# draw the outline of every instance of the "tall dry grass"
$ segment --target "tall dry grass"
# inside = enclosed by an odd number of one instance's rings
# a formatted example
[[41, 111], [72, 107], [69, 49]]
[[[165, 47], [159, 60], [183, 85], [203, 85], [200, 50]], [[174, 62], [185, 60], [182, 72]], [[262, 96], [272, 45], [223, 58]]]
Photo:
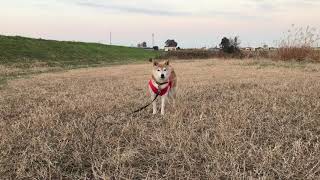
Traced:
[[290, 30], [288, 30], [288, 31], [280, 41], [278, 51], [277, 49], [277, 54], [275, 58], [279, 58], [281, 60], [296, 60], [300, 61], [307, 60], [320, 61], [319, 51], [313, 49], [318, 46], [320, 38], [320, 35], [316, 28], [311, 28], [308, 26], [305, 28], [299, 27], [295, 27], [293, 24]]
[[[287, 63], [252, 61], [240, 61], [203, 60], [199, 61], [181, 61], [173, 64], [180, 80], [176, 107], [168, 106], [166, 116], [153, 116], [150, 109], [130, 117], [123, 115], [150, 100], [145, 94], [151, 64], [118, 66], [103, 68], [76, 70], [70, 72], [38, 75], [32, 78], [10, 81], [7, 87], [0, 92], [0, 179], [183, 179], [320, 179], [320, 81], [320, 66], [316, 64], [307, 64], [296, 66]], [[95, 120], [98, 115], [104, 115], [100, 120]]]

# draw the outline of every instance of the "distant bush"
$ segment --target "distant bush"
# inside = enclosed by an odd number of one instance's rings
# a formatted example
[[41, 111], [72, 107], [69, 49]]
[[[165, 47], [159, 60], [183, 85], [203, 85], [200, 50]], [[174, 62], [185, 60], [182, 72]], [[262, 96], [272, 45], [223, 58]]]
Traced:
[[283, 39], [280, 40], [278, 49], [275, 58], [282, 60], [295, 60], [299, 61], [308, 60], [314, 60], [319, 61], [320, 59], [319, 51], [317, 51], [314, 49], [319, 41], [320, 37], [318, 33], [316, 28], [311, 28], [308, 26], [305, 28], [300, 27], [300, 28], [296, 27], [292, 25], [291, 29], [287, 31], [283, 38]]
[[241, 52], [233, 54], [226, 53], [222, 51], [214, 51], [202, 50], [188, 49], [184, 49], [186, 50], [172, 51], [166, 52], [157, 57], [159, 58], [157, 59], [200, 59], [219, 58], [234, 58], [241, 59], [245, 57]]

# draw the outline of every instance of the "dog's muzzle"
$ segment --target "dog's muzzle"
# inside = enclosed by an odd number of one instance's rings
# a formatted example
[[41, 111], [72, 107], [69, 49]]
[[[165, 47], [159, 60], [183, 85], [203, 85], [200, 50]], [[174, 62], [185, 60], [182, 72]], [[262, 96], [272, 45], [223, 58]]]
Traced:
[[165, 78], [164, 74], [161, 74], [161, 78], [164, 79]]

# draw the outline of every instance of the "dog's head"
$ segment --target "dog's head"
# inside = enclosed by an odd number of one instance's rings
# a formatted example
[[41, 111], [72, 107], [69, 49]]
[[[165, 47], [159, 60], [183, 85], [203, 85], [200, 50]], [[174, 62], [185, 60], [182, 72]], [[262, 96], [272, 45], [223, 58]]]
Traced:
[[156, 81], [161, 82], [167, 82], [170, 76], [171, 72], [171, 67], [169, 65], [169, 61], [167, 60], [162, 62], [152, 61], [153, 65], [153, 69], [152, 73], [154, 78], [155, 78]]

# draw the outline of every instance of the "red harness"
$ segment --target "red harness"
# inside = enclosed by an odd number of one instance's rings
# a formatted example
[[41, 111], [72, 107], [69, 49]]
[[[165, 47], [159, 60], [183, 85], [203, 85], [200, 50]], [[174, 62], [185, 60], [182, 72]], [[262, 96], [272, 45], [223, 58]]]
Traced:
[[[169, 81], [167, 86], [165, 88], [161, 89], [160, 94], [159, 92], [159, 96], [162, 96], [166, 94], [172, 86], [172, 81]], [[153, 92], [156, 94], [158, 93], [158, 88], [154, 86], [154, 83], [153, 85], [152, 80], [150, 80], [149, 83], [149, 85]]]

